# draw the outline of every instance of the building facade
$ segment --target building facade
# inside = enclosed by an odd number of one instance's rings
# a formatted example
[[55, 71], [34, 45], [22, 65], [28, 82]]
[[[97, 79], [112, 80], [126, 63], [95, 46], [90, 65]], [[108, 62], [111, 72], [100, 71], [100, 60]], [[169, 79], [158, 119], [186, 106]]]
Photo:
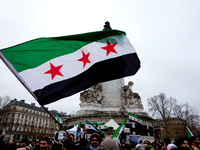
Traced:
[[163, 139], [169, 137], [172, 139], [183, 138], [183, 137], [187, 137], [186, 121], [178, 117], [176, 118], [171, 118], [167, 119], [167, 127], [169, 131], [169, 133], [166, 133], [165, 128], [164, 121], [161, 119], [157, 119], [153, 124], [155, 135], [157, 138], [158, 134], [158, 133], [162, 135], [161, 136]]
[[[11, 139], [10, 140], [14, 142], [19, 142], [23, 139], [28, 139], [30, 140], [38, 138], [43, 136], [54, 137], [54, 134], [57, 129], [58, 126], [54, 119], [43, 109], [45, 108], [35, 106], [35, 103], [28, 104], [23, 100], [18, 101], [14, 98], [6, 107], [6, 113], [0, 116], [0, 130], [2, 131], [5, 126], [6, 137]], [[59, 112], [55, 110], [51, 110], [49, 111], [54, 117], [56, 113], [60, 118], [64, 117], [68, 117], [66, 113], [59, 113]]]

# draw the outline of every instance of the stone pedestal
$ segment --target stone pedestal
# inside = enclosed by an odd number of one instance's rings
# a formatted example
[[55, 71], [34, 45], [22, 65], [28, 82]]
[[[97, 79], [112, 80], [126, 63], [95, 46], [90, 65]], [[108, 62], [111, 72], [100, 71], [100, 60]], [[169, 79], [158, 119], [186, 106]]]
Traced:
[[124, 85], [124, 79], [118, 79], [116, 80], [105, 82], [102, 83], [103, 89], [102, 93], [104, 97], [102, 105], [102, 111], [106, 111], [111, 109], [114, 110], [118, 111], [119, 109], [123, 104], [121, 96], [121, 87], [125, 86]]
[[[142, 123], [145, 125], [151, 125], [153, 121], [154, 120], [149, 117], [148, 117], [147, 113], [143, 112], [143, 106], [139, 94], [132, 91], [132, 88], [133, 82], [129, 82], [129, 84], [125, 86], [124, 83], [124, 79], [119, 79], [111, 81], [110, 81], [97, 84], [84, 91], [80, 93], [80, 110], [76, 112], [76, 114], [72, 116], [67, 117], [65, 121], [64, 122], [64, 126], [67, 127], [71, 127], [80, 123], [84, 125], [86, 119], [90, 122], [96, 122], [104, 124], [110, 120], [111, 119], [115, 120], [118, 124], [121, 124], [126, 118], [127, 122], [127, 125], [132, 123], [128, 121], [129, 119], [128, 112], [129, 112], [137, 116], [143, 120]], [[141, 139], [145, 139], [147, 137], [141, 136]], [[153, 140], [153, 137], [147, 136], [149, 138]], [[128, 136], [131, 133], [127, 133]]]

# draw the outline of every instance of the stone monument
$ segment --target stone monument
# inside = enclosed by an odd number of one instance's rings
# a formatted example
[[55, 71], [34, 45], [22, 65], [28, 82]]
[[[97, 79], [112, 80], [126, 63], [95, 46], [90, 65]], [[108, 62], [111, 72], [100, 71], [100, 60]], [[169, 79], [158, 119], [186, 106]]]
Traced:
[[[64, 126], [67, 127], [71, 127], [80, 123], [84, 124], [86, 119], [87, 120], [92, 123], [94, 122], [103, 123], [103, 124], [107, 122], [111, 119], [115, 120], [118, 124], [121, 124], [126, 118], [130, 126], [131, 122], [128, 121], [129, 119], [128, 112], [129, 112], [136, 115], [137, 116], [142, 119], [143, 123], [147, 125], [152, 126], [153, 120], [152, 118], [148, 117], [147, 113], [143, 112], [143, 107], [141, 99], [138, 93], [134, 93], [132, 90], [133, 82], [129, 81], [128, 85], [124, 85], [124, 79], [122, 78], [106, 82], [99, 83], [87, 89], [80, 93], [80, 110], [77, 111], [74, 115], [67, 117], [65, 121], [64, 122]], [[109, 25], [109, 22], [106, 22], [104, 29], [111, 29]], [[129, 134], [135, 134], [129, 130], [129, 131], [128, 135]]]
[[81, 110], [77, 111], [76, 115], [91, 114], [98, 111], [105, 112], [115, 111], [115, 112], [123, 110], [134, 113], [143, 112], [143, 106], [139, 94], [132, 91], [132, 88], [133, 82], [129, 81], [128, 85], [124, 85], [124, 79], [119, 79], [115, 80], [101, 83], [99, 83], [80, 93], [80, 99], [81, 103], [80, 104], [80, 109]]

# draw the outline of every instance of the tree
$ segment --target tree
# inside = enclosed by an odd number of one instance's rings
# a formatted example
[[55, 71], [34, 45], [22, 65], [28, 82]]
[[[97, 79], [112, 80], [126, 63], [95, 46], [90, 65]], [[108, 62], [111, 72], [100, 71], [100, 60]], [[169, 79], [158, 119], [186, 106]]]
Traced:
[[0, 125], [1, 127], [5, 127], [8, 126], [8, 120], [10, 113], [11, 110], [10, 109], [9, 105], [10, 101], [10, 97], [8, 96], [0, 96]]
[[185, 120], [185, 125], [189, 127], [193, 134], [198, 136], [200, 132], [199, 130], [200, 124], [200, 120], [199, 120], [200, 118], [198, 110], [194, 107], [190, 106], [189, 103], [187, 103], [183, 104], [177, 105], [175, 109], [174, 110], [174, 116], [178, 117], [184, 120]]
[[0, 110], [2, 111], [4, 107], [8, 105], [10, 102], [10, 97], [8, 96], [0, 96]]
[[149, 108], [149, 112], [151, 112], [153, 117], [155, 117], [157, 119], [161, 119], [163, 120], [163, 124], [162, 124], [165, 134], [165, 136], [169, 136], [170, 138], [170, 127], [169, 125], [171, 117], [173, 113], [173, 111], [177, 106], [177, 101], [176, 99], [171, 97], [169, 98], [166, 97], [166, 94], [162, 93], [159, 93], [159, 95], [154, 96], [148, 99], [147, 98], [147, 103]]

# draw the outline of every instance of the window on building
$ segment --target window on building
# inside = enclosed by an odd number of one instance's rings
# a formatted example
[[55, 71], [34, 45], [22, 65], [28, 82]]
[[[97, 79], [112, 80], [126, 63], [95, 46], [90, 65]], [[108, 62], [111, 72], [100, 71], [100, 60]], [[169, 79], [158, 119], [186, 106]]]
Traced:
[[32, 110], [30, 110], [30, 113], [32, 113]]
[[22, 119], [24, 116], [24, 114], [22, 114]]
[[16, 110], [16, 107], [14, 107], [13, 110]]
[[33, 119], [34, 121], [34, 117], [33, 115]]
[[21, 131], [21, 127], [19, 127], [19, 133]]
[[137, 123], [135, 124], [136, 130], [136, 134], [139, 135], [144, 135], [148, 136], [148, 132], [147, 125], [143, 125], [139, 123]]
[[37, 116], [36, 121], [38, 121], [38, 117]]
[[150, 136], [154, 136], [153, 127], [151, 126], [149, 126], [149, 130]]
[[14, 123], [14, 119], [11, 119], [10, 122], [10, 124], [13, 124]]
[[18, 113], [18, 117], [20, 117], [20, 113]]
[[31, 116], [28, 118], [31, 119]]
[[12, 113], [12, 117], [16, 116], [15, 115], [15, 113]]
[[26, 120], [28, 117], [28, 115], [26, 115]]

